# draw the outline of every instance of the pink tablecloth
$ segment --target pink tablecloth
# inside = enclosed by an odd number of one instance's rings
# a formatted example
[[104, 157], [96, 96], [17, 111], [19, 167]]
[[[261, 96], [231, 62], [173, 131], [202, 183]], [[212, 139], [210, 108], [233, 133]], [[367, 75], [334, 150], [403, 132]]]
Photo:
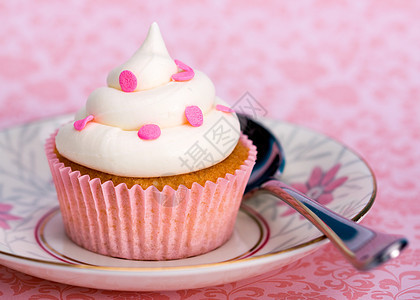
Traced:
[[130, 56], [141, 43], [150, 24], [155, 20], [159, 23], [171, 54], [206, 72], [214, 80], [218, 95], [232, 104], [247, 91], [268, 110], [268, 116], [301, 124], [336, 138], [356, 150], [370, 163], [378, 179], [378, 194], [374, 207], [362, 223], [390, 233], [404, 233], [410, 240], [410, 247], [397, 259], [373, 271], [362, 273], [355, 271], [333, 247], [329, 245], [290, 265], [260, 276], [220, 286], [170, 292], [136, 293], [111, 292], [63, 285], [29, 276], [0, 266], [0, 295], [5, 298], [16, 297], [29, 298], [46, 297], [50, 299], [91, 298], [199, 299], [206, 298], [229, 299], [373, 299], [413, 299], [420, 296], [420, 207], [419, 203], [420, 149], [420, 3], [416, 1], [337, 1], [325, 0], [297, 2], [275, 1], [207, 1], [203, 5], [193, 1], [178, 4], [131, 1], [68, 1], [64, 4], [45, 0], [34, 2], [10, 1], [0, 3], [0, 127], [5, 128], [25, 122], [76, 110], [83, 104], [91, 91], [104, 83], [107, 72]]

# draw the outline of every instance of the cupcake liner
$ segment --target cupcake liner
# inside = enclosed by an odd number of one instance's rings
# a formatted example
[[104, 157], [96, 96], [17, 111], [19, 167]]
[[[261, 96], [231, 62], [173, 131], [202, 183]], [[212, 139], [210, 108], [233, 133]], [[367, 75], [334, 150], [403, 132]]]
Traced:
[[195, 182], [190, 189], [182, 185], [176, 190], [167, 185], [160, 191], [152, 185], [145, 190], [138, 185], [129, 188], [124, 184], [115, 185], [110, 181], [102, 183], [97, 177], [92, 179], [87, 175], [83, 175], [60, 162], [54, 152], [56, 132], [46, 141], [45, 150], [56, 188], [66, 234], [78, 245], [93, 252], [114, 257], [141, 260], [164, 260], [184, 258], [209, 252], [225, 243], [231, 236], [244, 191], [256, 159], [256, 148], [244, 134], [239, 139], [250, 149], [248, 158], [234, 174], [228, 174], [223, 178], [219, 178], [216, 183], [208, 181], [202, 186]]

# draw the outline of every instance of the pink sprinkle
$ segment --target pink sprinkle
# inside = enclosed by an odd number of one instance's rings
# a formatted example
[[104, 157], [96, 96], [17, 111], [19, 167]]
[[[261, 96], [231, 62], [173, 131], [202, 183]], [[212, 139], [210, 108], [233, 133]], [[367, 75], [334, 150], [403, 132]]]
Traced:
[[180, 61], [175, 59], [174, 61], [178, 67], [179, 68], [183, 70], [184, 71], [192, 71], [192, 68]]
[[216, 104], [216, 110], [229, 113], [233, 113], [234, 111], [234, 110], [226, 106], [218, 104], [217, 106]]
[[83, 130], [86, 126], [88, 122], [92, 121], [94, 118], [94, 116], [92, 115], [90, 115], [85, 118], [80, 120], [75, 121], [74, 124], [73, 123], [75, 129], [79, 131]]
[[161, 131], [159, 126], [154, 124], [147, 124], [145, 125], [144, 125], [139, 129], [138, 134], [139, 138], [143, 140], [152, 140], [156, 139], [161, 135]]
[[182, 71], [175, 74], [173, 74], [171, 78], [175, 81], [187, 81], [193, 78], [195, 74], [192, 68], [188, 66], [180, 61], [175, 59], [174, 61], [178, 67], [178, 68], [182, 70]]
[[121, 90], [125, 92], [134, 92], [137, 87], [137, 79], [134, 73], [128, 70], [125, 70], [121, 72], [119, 76], [119, 83], [121, 87]]
[[203, 115], [201, 109], [197, 106], [187, 106], [185, 110], [185, 115], [188, 121], [192, 126], [197, 127], [201, 126], [203, 123]]

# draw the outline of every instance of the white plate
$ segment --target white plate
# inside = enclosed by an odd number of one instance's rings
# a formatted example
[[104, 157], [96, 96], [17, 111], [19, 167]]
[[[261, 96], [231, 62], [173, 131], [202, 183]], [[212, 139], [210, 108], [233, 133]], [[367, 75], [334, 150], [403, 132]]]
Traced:
[[[257, 275], [285, 265], [309, 254], [328, 242], [316, 228], [276, 198], [267, 194], [256, 195], [242, 204], [232, 238], [224, 245], [210, 253], [186, 259], [159, 262], [145, 261], [133, 261], [102, 256], [83, 249], [72, 243], [65, 235], [57, 200], [43, 148], [44, 140], [60, 124], [71, 119], [69, 115], [58, 117], [0, 131], [0, 263], [13, 269], [38, 277], [67, 284], [102, 289], [142, 291], [187, 289], [222, 284]], [[376, 191], [375, 179], [371, 170], [359, 156], [338, 142], [324, 135], [288, 123], [265, 119], [260, 119], [280, 138], [286, 154], [286, 167], [281, 180], [303, 189], [335, 211], [354, 220], [360, 220], [372, 206]]]

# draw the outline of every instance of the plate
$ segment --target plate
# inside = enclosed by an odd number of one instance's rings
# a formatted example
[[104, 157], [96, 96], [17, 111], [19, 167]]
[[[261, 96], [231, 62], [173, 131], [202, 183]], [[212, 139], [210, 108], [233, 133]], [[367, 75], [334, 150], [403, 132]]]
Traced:
[[[85, 250], [72, 243], [65, 235], [54, 187], [44, 153], [44, 141], [59, 125], [70, 120], [70, 114], [7, 129], [0, 132], [0, 263], [10, 268], [38, 277], [67, 284], [93, 288], [132, 291], [176, 290], [218, 285], [258, 275], [291, 263], [315, 251], [329, 241], [316, 228], [288, 206], [269, 194], [259, 193], [244, 201], [239, 212], [233, 235], [227, 243], [217, 249], [206, 254], [185, 259], [158, 262], [125, 260], [103, 256]], [[281, 141], [284, 148], [287, 163], [282, 176], [283, 181], [294, 186], [343, 216], [358, 221], [371, 209], [376, 193], [376, 181], [371, 169], [361, 157], [347, 147], [325, 135], [289, 123], [260, 118], [261, 122], [268, 126]]]

